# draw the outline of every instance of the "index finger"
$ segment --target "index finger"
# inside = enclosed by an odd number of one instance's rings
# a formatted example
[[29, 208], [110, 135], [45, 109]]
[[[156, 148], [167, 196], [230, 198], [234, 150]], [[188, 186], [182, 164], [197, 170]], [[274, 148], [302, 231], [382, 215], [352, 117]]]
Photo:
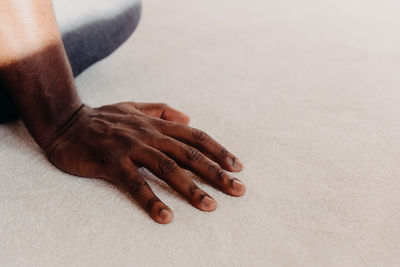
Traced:
[[142, 168], [137, 168], [137, 166], [124, 166], [118, 171], [117, 178], [128, 194], [133, 197], [148, 214], [157, 222], [161, 224], [166, 224], [172, 221], [173, 217], [173, 214], [170, 208], [166, 205], [157, 197], [148, 184], [143, 178], [142, 172]]
[[192, 146], [197, 148], [210, 158], [219, 164], [223, 168], [228, 171], [237, 172], [242, 170], [243, 166], [239, 159], [234, 154], [230, 152], [224, 147], [202, 130], [190, 127], [191, 126], [184, 125], [177, 123], [171, 122], [161, 121], [159, 122], [160, 128], [160, 132]]

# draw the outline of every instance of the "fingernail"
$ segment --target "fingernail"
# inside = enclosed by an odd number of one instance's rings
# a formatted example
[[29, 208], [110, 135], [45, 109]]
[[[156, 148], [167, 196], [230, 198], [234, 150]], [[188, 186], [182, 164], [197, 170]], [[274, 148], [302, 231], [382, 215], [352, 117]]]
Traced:
[[245, 186], [243, 182], [236, 178], [232, 178], [234, 179], [231, 179], [231, 186], [235, 192], [236, 191], [240, 195], [244, 193], [245, 191]]
[[167, 210], [164, 208], [163, 208], [159, 211], [159, 215], [162, 220], [164, 220], [171, 216], [171, 213]]
[[215, 200], [214, 200], [209, 197], [205, 195], [204, 196], [202, 200], [203, 205], [208, 208], [211, 207], [212, 207], [216, 204]]
[[235, 157], [231, 157], [231, 161], [230, 164], [233, 168], [234, 170], [238, 170], [237, 171], [242, 169], [243, 167], [243, 165], [239, 159]]

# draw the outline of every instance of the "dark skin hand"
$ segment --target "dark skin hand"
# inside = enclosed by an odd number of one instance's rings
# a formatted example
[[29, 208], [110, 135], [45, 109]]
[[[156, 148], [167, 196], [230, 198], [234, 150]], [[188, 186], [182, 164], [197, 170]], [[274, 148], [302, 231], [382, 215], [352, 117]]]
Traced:
[[104, 178], [118, 184], [134, 197], [153, 219], [160, 223], [169, 223], [173, 217], [172, 210], [158, 198], [137, 171], [140, 166], [144, 166], [174, 189], [195, 207], [203, 211], [212, 211], [216, 209], [217, 203], [211, 196], [202, 190], [194, 183], [190, 173], [184, 169], [187, 168], [222, 191], [233, 196], [241, 196], [245, 191], [245, 186], [237, 179], [226, 173], [223, 169], [230, 171], [240, 171], [242, 166], [238, 159], [204, 132], [185, 125], [189, 120], [186, 115], [163, 104], [151, 104], [126, 102], [93, 109], [85, 106], [75, 115], [72, 125], [68, 125], [62, 132], [46, 149], [51, 160], [57, 167], [69, 173], [80, 176]]
[[[212, 197], [197, 186], [191, 178], [198, 176], [230, 196], [242, 196], [245, 192], [244, 184], [226, 172], [237, 172], [242, 170], [242, 165], [237, 157], [231, 153], [202, 130], [189, 127], [189, 116], [164, 104], [127, 102], [95, 108], [83, 105], [77, 93], [71, 69], [59, 34], [50, 0], [5, 0], [0, 9], [1, 33], [7, 33], [0, 36], [0, 79], [12, 97], [27, 128], [36, 142], [45, 152], [51, 162], [60, 169], [68, 173], [79, 176], [105, 179], [116, 184], [128, 192], [157, 223], [169, 223], [173, 217], [171, 209], [160, 200], [153, 192], [138, 170], [141, 167], [145, 167], [186, 199], [193, 206], [203, 211], [214, 211], [218, 205]], [[22, 16], [29, 17], [22, 22], [17, 19]]]

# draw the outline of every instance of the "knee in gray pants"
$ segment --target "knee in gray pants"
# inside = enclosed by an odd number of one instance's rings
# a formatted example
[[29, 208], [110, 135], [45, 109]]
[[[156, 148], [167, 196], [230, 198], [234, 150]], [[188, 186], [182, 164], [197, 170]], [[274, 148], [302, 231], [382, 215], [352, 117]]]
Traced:
[[[108, 56], [120, 46], [133, 32], [137, 26], [141, 15], [141, 0], [116, 0], [112, 1], [106, 0], [89, 0], [85, 1], [69, 0], [55, 0], [54, 5], [57, 18], [62, 35], [63, 42], [75, 77], [85, 69], [96, 62]], [[70, 3], [75, 1], [75, 5]]]

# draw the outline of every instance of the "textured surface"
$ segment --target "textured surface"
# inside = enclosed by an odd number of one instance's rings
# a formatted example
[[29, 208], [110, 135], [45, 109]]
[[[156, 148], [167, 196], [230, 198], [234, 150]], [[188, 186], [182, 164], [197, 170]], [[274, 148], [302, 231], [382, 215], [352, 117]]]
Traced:
[[399, 1], [330, 1], [202, 0], [144, 1], [142, 19], [136, 34], [114, 54], [82, 74], [77, 80], [82, 98], [92, 106], [126, 100], [166, 102], [189, 113], [194, 126], [203, 128], [240, 156], [245, 165], [245, 171], [239, 175], [247, 184], [247, 195], [238, 199], [227, 196], [206, 185], [202, 186], [218, 201], [218, 209], [212, 213], [203, 213], [193, 208], [165, 186], [155, 180], [151, 182], [154, 190], [176, 213], [171, 225], [158, 225], [116, 189], [102, 181], [78, 178], [61, 173], [49, 164], [19, 122], [0, 126], [0, 198], [0, 266], [310, 266], [399, 266], [400, 244], [400, 104]]

